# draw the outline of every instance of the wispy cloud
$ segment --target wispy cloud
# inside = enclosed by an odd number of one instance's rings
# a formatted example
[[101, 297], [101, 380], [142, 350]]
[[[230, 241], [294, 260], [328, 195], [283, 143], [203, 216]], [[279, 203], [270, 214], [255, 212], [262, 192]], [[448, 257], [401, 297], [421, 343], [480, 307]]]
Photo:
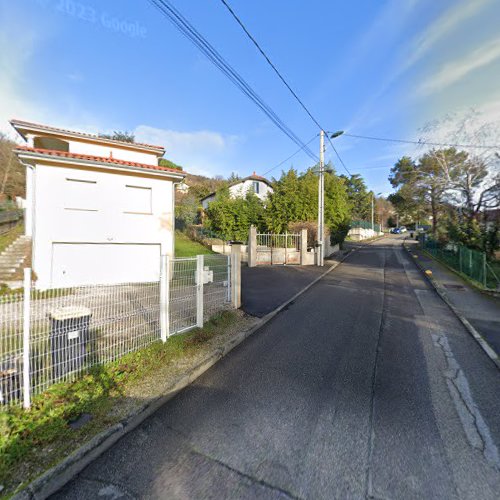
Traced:
[[445, 11], [419, 34], [413, 41], [410, 46], [410, 54], [403, 63], [398, 72], [400, 74], [415, 64], [439, 42], [450, 33], [472, 17], [480, 12], [483, 8], [492, 3], [493, 0], [465, 0], [460, 3], [454, 5]]
[[[427, 54], [455, 30], [479, 13], [487, 6], [493, 4], [493, 0], [463, 0], [460, 2], [456, 2], [428, 25], [425, 29], [415, 36], [402, 53], [401, 61], [387, 76], [378, 89], [373, 92], [346, 128], [351, 129], [355, 128], [362, 123], [365, 128], [367, 118], [371, 116], [371, 110], [378, 101], [399, 78], [414, 66]], [[417, 4], [412, 1], [412, 8]], [[408, 14], [414, 11], [409, 9]]]
[[146, 125], [140, 125], [134, 131], [137, 141], [161, 145], [166, 148], [166, 157], [186, 167], [189, 172], [212, 176], [220, 173], [221, 167], [225, 166], [234, 146], [240, 139], [233, 135], [224, 135], [220, 133], [206, 130], [187, 132], [157, 128]]
[[459, 60], [444, 65], [440, 70], [421, 85], [420, 92], [424, 95], [431, 94], [440, 91], [461, 80], [470, 73], [491, 63], [500, 58], [500, 37], [487, 42], [473, 51], [467, 54]]

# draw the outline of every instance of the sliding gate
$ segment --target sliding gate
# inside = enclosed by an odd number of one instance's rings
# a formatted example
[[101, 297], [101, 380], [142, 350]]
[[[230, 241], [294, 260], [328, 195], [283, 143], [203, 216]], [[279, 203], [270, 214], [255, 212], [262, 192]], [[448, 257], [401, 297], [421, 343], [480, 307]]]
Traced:
[[256, 265], [277, 265], [300, 264], [300, 243], [301, 236], [297, 233], [274, 234], [270, 233], [258, 233], [256, 244]]

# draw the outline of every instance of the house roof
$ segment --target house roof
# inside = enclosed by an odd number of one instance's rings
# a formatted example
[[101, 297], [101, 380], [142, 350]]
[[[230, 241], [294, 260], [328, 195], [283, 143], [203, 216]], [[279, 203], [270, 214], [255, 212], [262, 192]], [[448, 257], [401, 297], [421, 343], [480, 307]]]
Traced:
[[72, 160], [77, 160], [90, 163], [104, 165], [112, 165], [125, 167], [129, 167], [135, 169], [140, 169], [157, 171], [175, 174], [178, 177], [184, 178], [186, 174], [184, 172], [171, 168], [156, 165], [139, 163], [108, 157], [104, 157], [82, 154], [71, 153], [63, 151], [35, 148], [24, 146], [19, 146], [14, 150], [17, 154], [38, 158], [56, 158]]
[[[252, 175], [251, 175], [234, 182], [228, 185], [228, 187], [232, 187], [248, 180], [254, 180], [262, 182], [266, 184], [270, 187], [272, 187], [272, 185], [270, 181], [263, 177], [258, 175], [257, 175], [254, 171]], [[207, 195], [200, 200], [202, 201], [211, 197], [217, 193], [217, 191], [216, 191]]]
[[114, 144], [127, 147], [133, 149], [147, 150], [161, 156], [165, 153], [165, 148], [162, 146], [153, 145], [142, 143], [132, 143], [130, 142], [104, 138], [97, 135], [64, 129], [46, 125], [34, 123], [21, 120], [13, 119], [9, 122], [23, 138], [26, 139], [26, 132], [42, 132], [46, 134], [62, 135], [74, 137], [82, 138], [107, 144]]

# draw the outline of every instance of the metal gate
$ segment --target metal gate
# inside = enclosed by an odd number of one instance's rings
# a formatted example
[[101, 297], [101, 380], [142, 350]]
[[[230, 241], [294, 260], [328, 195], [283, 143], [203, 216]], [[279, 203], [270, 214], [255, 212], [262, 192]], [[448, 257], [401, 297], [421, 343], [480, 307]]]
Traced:
[[277, 265], [300, 264], [300, 234], [296, 233], [273, 234], [271, 233], [258, 233], [256, 244], [256, 265]]

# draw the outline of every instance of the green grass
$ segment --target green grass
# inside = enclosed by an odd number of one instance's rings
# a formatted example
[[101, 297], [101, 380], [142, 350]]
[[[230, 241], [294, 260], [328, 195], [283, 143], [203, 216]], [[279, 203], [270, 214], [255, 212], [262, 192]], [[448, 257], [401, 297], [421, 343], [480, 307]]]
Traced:
[[24, 234], [24, 224], [18, 224], [7, 232], [1, 235], [0, 236], [0, 253], [2, 252], [13, 242], [21, 235]]
[[[45, 392], [33, 398], [31, 410], [24, 410], [20, 407], [0, 408], [0, 484], [4, 489], [0, 493], [0, 497], [9, 496], [19, 488], [21, 480], [27, 482], [47, 468], [52, 466], [98, 433], [119, 421], [116, 410], [127, 398], [129, 392], [146, 378], [160, 372], [165, 375], [165, 366], [176, 370], [176, 363], [192, 356], [204, 348], [212, 338], [225, 333], [239, 321], [239, 315], [233, 311], [225, 311], [215, 316], [200, 329], [173, 336], [165, 344], [159, 341], [142, 350], [126, 355], [113, 363], [95, 366], [75, 382], [55, 384]], [[86, 412], [92, 416], [91, 421], [76, 431], [68, 424]]]
[[203, 245], [202, 244], [192, 240], [183, 233], [176, 230], [175, 235], [175, 257], [190, 257], [202, 254], [213, 254], [214, 252]]

